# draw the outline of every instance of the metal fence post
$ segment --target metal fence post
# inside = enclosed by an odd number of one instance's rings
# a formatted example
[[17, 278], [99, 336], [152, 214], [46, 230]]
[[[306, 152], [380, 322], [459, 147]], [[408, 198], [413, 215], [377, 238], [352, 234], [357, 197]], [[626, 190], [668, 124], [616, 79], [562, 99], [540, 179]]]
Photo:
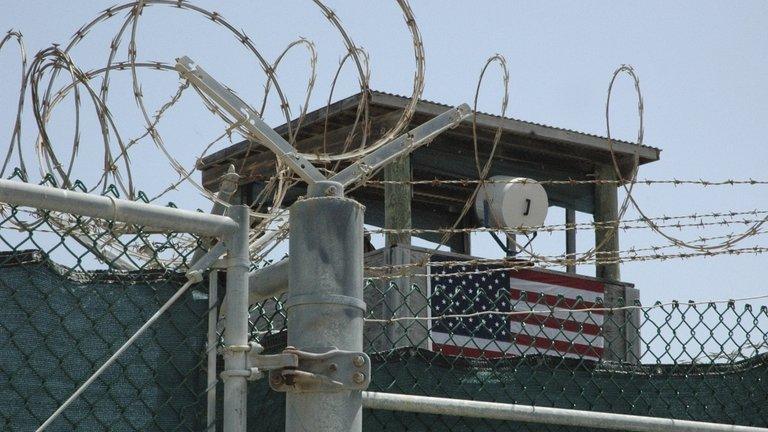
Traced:
[[[331, 190], [336, 196], [311, 197], [297, 202], [290, 208], [290, 234], [289, 253], [291, 258], [287, 307], [288, 331], [288, 345], [307, 352], [327, 352], [332, 346], [341, 350], [363, 351], [363, 319], [365, 308], [363, 297], [363, 206], [353, 200], [341, 197], [341, 184], [329, 186], [329, 182], [319, 182], [315, 190], [325, 188], [326, 194]], [[286, 397], [286, 431], [343, 432], [362, 431], [362, 397], [360, 391], [344, 390], [332, 392], [287, 392]]]
[[218, 380], [217, 373], [217, 364], [218, 356], [217, 347], [218, 337], [217, 333], [218, 315], [218, 270], [213, 270], [209, 273], [208, 334], [208, 338], [206, 346], [207, 360], [207, 399], [206, 432], [216, 432], [216, 396]]
[[222, 375], [224, 383], [223, 432], [245, 432], [247, 411], [247, 384], [245, 371], [249, 370], [247, 362], [247, 353], [250, 348], [248, 341], [248, 275], [250, 264], [248, 244], [249, 226], [249, 207], [242, 205], [230, 207], [230, 217], [238, 224], [238, 228], [228, 239], [226, 286], [226, 325], [224, 337], [225, 349], [225, 371]]

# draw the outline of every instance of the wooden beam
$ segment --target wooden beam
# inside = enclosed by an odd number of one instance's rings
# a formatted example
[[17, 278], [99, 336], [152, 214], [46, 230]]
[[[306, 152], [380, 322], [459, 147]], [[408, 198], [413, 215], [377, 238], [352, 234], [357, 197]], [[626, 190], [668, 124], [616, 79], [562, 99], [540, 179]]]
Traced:
[[[411, 219], [412, 185], [408, 182], [412, 179], [410, 158], [409, 154], [392, 161], [383, 168], [384, 180], [389, 181], [403, 182], [384, 185], [384, 225], [386, 229], [408, 230], [412, 227]], [[408, 294], [412, 280], [408, 274], [410, 268], [402, 266], [411, 264], [411, 232], [402, 232], [385, 234], [385, 244], [387, 256], [386, 264], [395, 267], [393, 273], [398, 276], [392, 280], [394, 286], [385, 291], [384, 302], [389, 310], [388, 316], [396, 317], [402, 314], [407, 314]], [[406, 328], [398, 323], [389, 323], [385, 328], [386, 339], [390, 341], [399, 341], [405, 337]]]
[[[450, 247], [451, 252], [467, 255], [471, 255], [471, 236], [469, 232], [462, 233], [458, 233], [452, 234], [446, 245]], [[470, 210], [461, 221], [457, 228], [466, 228], [472, 226], [473, 215], [473, 211], [471, 208]]]
[[506, 244], [507, 252], [506, 256], [511, 258], [516, 256], [518, 252], [517, 247], [517, 238], [516, 234], [512, 233], [506, 233]]
[[[619, 244], [618, 225], [617, 221], [618, 217], [618, 187], [614, 184], [595, 184], [594, 222], [599, 223], [609, 223], [611, 226], [595, 227], [595, 242], [597, 252], [604, 252], [597, 256], [598, 260], [613, 260], [618, 259]], [[603, 264], [597, 263], [596, 268], [596, 277], [614, 281], [620, 281], [620, 265], [616, 263]], [[601, 165], [596, 169], [595, 178], [602, 180], [616, 180], [614, 168], [610, 165]]]
[[[565, 247], [566, 251], [566, 259], [572, 259], [575, 257], [576, 249], [576, 227], [575, 229], [576, 218], [574, 209], [566, 208], [565, 211], [566, 237], [566, 243]], [[570, 264], [566, 266], [566, 272], [574, 274], [576, 273], [576, 266]]]
[[[396, 160], [384, 167], [384, 181], [390, 181], [405, 182], [395, 184], [385, 183], [384, 188], [384, 197], [385, 229], [409, 230], [412, 226], [411, 212], [412, 190], [412, 184], [406, 183], [412, 180], [410, 154]], [[407, 232], [402, 233], [386, 234], [385, 246], [397, 246], [411, 246], [411, 235]]]

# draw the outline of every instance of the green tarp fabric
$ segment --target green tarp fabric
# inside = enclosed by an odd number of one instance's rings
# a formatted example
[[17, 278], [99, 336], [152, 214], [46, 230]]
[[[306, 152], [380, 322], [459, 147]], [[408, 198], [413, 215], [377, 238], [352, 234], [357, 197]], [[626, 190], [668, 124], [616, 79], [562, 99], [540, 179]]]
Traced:
[[[148, 272], [122, 274], [106, 273], [70, 274], [66, 276], [37, 252], [0, 255], [0, 405], [0, 429], [4, 431], [33, 431], [177, 290], [182, 280], [176, 275]], [[190, 292], [175, 305], [79, 398], [65, 412], [47, 431], [199, 431], [204, 429], [205, 403], [205, 381], [203, 355], [205, 345], [207, 300]]]
[[[733, 424], [768, 426], [768, 357], [760, 356], [732, 364], [613, 365], [542, 356], [491, 360], [471, 360], [445, 356], [425, 350], [404, 348], [384, 353], [372, 353], [374, 377], [370, 390], [676, 418]], [[182, 283], [180, 275], [159, 272], [65, 274], [35, 251], [0, 256], [0, 430], [32, 431], [147, 319]], [[202, 431], [205, 427], [205, 357], [207, 299], [202, 285], [194, 289], [173, 307], [48, 430], [53, 431]], [[365, 410], [364, 431], [574, 431], [579, 429], [507, 422]], [[249, 431], [283, 431], [284, 395], [269, 390], [265, 379], [249, 384]], [[285, 331], [261, 339], [268, 352], [277, 352], [285, 346]]]
[[[642, 366], [620, 365], [609, 366], [541, 356], [499, 360], [473, 361], [447, 357], [424, 350], [403, 349], [373, 355], [373, 382], [369, 390], [378, 391], [587, 410], [766, 427], [768, 423], [768, 355], [728, 365], [650, 365]], [[564, 431], [581, 432], [587, 429], [396, 412], [364, 410], [364, 431]], [[250, 430], [281, 431], [284, 396], [268, 392], [266, 383], [255, 383], [250, 390]]]

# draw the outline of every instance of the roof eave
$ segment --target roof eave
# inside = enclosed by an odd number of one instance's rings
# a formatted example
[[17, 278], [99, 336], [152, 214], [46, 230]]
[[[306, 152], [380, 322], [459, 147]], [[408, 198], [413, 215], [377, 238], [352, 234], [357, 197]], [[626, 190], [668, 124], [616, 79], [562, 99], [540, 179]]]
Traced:
[[[494, 129], [501, 126], [504, 133], [581, 146], [594, 151], [611, 152], [611, 142], [607, 138], [575, 131], [547, 126], [529, 122], [482, 113], [478, 113], [477, 122], [480, 127]], [[640, 165], [660, 160], [660, 149], [619, 140], [612, 140], [613, 152], [624, 157], [638, 155]], [[305, 126], [323, 118], [327, 115], [331, 116], [337, 113], [356, 108], [360, 102], [363, 93], [357, 93], [323, 108], [318, 109], [307, 114], [302, 121]], [[203, 158], [198, 165], [198, 169], [203, 169], [244, 152], [248, 147], [248, 141], [242, 141]], [[410, 98], [376, 91], [371, 91], [370, 104], [397, 109], [403, 109], [409, 104]], [[449, 105], [422, 100], [417, 104], [417, 112], [422, 115], [436, 116], [444, 112]], [[287, 133], [289, 122], [274, 128], [279, 134]], [[289, 123], [294, 127], [299, 119], [295, 119]], [[472, 120], [465, 120], [468, 124]]]
[[[611, 151], [611, 143], [607, 138], [564, 129], [556, 128], [514, 119], [495, 116], [483, 113], [477, 113], [477, 124], [481, 127], [494, 128], [502, 127], [503, 133], [509, 133], [524, 136], [535, 137], [546, 140], [579, 145], [595, 150], [609, 152]], [[636, 152], [640, 159], [641, 163], [647, 163], [659, 160], [661, 150], [655, 147], [645, 146], [618, 140], [611, 140], [613, 144], [613, 149], [617, 154], [634, 156]], [[401, 109], [405, 108], [409, 100], [398, 96], [374, 91], [371, 103]], [[445, 105], [427, 101], [419, 101], [418, 112], [435, 116], [445, 111]], [[472, 120], [464, 120], [468, 123]]]

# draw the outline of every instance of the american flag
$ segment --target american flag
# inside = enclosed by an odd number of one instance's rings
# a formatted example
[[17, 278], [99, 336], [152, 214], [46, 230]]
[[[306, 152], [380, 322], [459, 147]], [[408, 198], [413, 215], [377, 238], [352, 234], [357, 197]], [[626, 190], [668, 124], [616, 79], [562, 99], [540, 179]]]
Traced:
[[428, 288], [432, 317], [473, 314], [488, 311], [512, 312], [523, 311], [541, 311], [537, 313], [509, 315], [499, 314], [481, 314], [477, 316], [431, 320], [430, 337], [432, 350], [454, 355], [489, 358], [528, 355], [552, 355], [597, 360], [602, 356], [604, 340], [601, 332], [603, 312], [575, 312], [568, 309], [581, 309], [599, 306], [598, 301], [603, 295], [605, 287], [598, 281], [538, 270], [495, 270], [490, 266], [459, 265], [449, 266], [431, 265]]

